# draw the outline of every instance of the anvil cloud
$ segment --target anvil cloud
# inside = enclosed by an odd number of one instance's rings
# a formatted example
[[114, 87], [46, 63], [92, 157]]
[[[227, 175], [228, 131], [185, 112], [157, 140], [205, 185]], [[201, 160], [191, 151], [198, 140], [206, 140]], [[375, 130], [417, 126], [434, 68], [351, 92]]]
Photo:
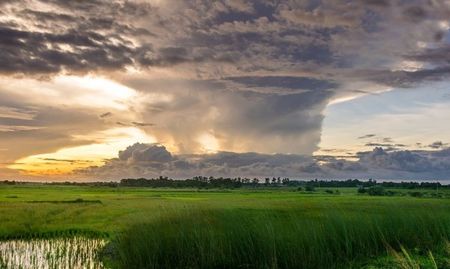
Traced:
[[[187, 170], [171, 168], [197, 165], [194, 171], [215, 173], [224, 163], [214, 164], [212, 170], [199, 169], [200, 163], [209, 163], [213, 156], [222, 158], [225, 151], [238, 160], [244, 153], [259, 157], [288, 156], [292, 176], [297, 169], [313, 171], [319, 175], [336, 173], [338, 156], [318, 160], [313, 154], [319, 152], [326, 108], [331, 104], [393, 90], [404, 90], [447, 82], [450, 74], [450, 36], [449, 31], [450, 1], [406, 0], [260, 1], [226, 0], [222, 1], [120, 0], [69, 1], [65, 0], [16, 0], [0, 2], [0, 163], [0, 175], [23, 178], [42, 175], [70, 176], [79, 179], [90, 178], [100, 171], [116, 179], [130, 173], [131, 161], [148, 154], [114, 160], [115, 153], [131, 145], [164, 145], [173, 160], [166, 160], [175, 175], [180, 176]], [[347, 149], [354, 163], [345, 163], [341, 166], [368, 172], [372, 159], [355, 155], [358, 150]], [[390, 158], [409, 157], [400, 153], [409, 149], [398, 147], [384, 146], [387, 157], [377, 157], [375, 163]], [[407, 176], [419, 172], [402, 165], [392, 166], [382, 164], [383, 174], [389, 177], [388, 171], [405, 171]], [[418, 145], [409, 150], [429, 160], [433, 150], [443, 150], [439, 143], [418, 153]], [[285, 163], [269, 161], [270, 169], [255, 170], [258, 175], [272, 173], [271, 168], [285, 170]], [[367, 147], [383, 146], [380, 141], [365, 141]], [[441, 176], [447, 170], [430, 165]], [[355, 144], [360, 143], [365, 133], [354, 137]], [[249, 169], [229, 172], [245, 175]], [[54, 160], [72, 158], [74, 162], [59, 162]], [[154, 163], [142, 160], [137, 167]], [[164, 173], [166, 168], [151, 172]]]

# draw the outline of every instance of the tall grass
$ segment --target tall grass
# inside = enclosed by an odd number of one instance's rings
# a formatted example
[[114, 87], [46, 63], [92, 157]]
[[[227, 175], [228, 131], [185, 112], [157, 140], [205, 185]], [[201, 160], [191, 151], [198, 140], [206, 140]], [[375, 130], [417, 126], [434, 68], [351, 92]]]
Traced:
[[308, 215], [306, 211], [292, 210], [246, 210], [240, 209], [192, 210], [185, 212], [177, 212], [150, 223], [143, 223], [132, 226], [113, 241], [109, 247], [113, 249], [109, 256], [115, 268], [293, 268], [345, 268], [360, 267], [362, 261], [387, 253], [387, 248], [401, 251], [401, 247], [413, 248], [417, 246], [426, 249], [432, 249], [435, 244], [450, 238], [450, 215], [443, 212], [431, 212], [423, 208], [417, 208], [412, 211], [402, 208], [393, 207], [376, 213], [330, 210], [314, 215]]
[[46, 239], [20, 240], [0, 241], [0, 268], [10, 269], [11, 268], [33, 268], [48, 269], [52, 268], [65, 269], [85, 268], [88, 269], [99, 269], [104, 268], [102, 263], [98, 258], [98, 252], [105, 244], [105, 240], [80, 237], [72, 237], [70, 238]]

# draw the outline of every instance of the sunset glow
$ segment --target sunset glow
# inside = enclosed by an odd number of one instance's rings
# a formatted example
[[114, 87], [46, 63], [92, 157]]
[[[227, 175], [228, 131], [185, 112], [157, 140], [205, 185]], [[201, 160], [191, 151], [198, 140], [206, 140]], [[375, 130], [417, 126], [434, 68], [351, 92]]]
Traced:
[[26, 0], [0, 2], [0, 176], [21, 180], [46, 178], [83, 180], [104, 176], [116, 180], [129, 174], [140, 176], [165, 174], [181, 177], [203, 174], [221, 175], [225, 173], [247, 176], [275, 173], [298, 178], [345, 178], [353, 176], [395, 178], [447, 178], [450, 173], [450, 126], [449, 56], [450, 36], [448, 17], [450, 6], [448, 1], [317, 1], [196, 1], [126, 1], [98, 2]]

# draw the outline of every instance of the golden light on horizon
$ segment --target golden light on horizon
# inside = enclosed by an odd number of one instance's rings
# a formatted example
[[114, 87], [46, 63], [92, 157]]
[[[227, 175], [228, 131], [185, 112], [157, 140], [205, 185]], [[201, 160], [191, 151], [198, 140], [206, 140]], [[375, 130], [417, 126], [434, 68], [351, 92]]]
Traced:
[[[89, 180], [107, 173], [113, 178], [170, 174], [178, 177], [214, 173], [232, 173], [226, 161], [210, 164], [206, 156], [227, 157], [223, 152], [236, 154], [235, 174], [244, 173], [251, 175], [280, 173], [317, 178], [334, 174], [364, 174], [368, 166], [378, 173], [378, 165], [358, 157], [380, 147], [388, 154], [405, 151], [419, 156], [420, 163], [392, 168], [386, 160], [386, 175], [397, 177], [400, 168], [408, 178], [411, 174], [422, 177], [417, 171], [426, 171], [437, 177], [449, 174], [429, 167], [448, 167], [434, 164], [411, 171], [411, 167], [427, 164], [430, 158], [450, 160], [446, 154], [450, 145], [450, 92], [448, 49], [450, 42], [449, 5], [436, 1], [389, 1], [383, 4], [331, 1], [319, 1], [311, 6], [288, 1], [275, 5], [271, 1], [260, 3], [239, 0], [211, 1], [130, 0], [88, 1], [0, 0], [0, 178], [29, 179], [28, 174], [53, 174]], [[323, 162], [341, 162], [341, 158], [362, 164], [356, 168], [364, 171], [343, 170], [336, 165], [320, 169]], [[191, 165], [186, 159], [205, 156], [204, 163]], [[133, 158], [113, 159], [126, 148]], [[303, 164], [311, 159], [317, 160], [316, 170]], [[239, 155], [248, 153], [258, 157], [240, 160]], [[436, 157], [435, 150], [445, 150], [445, 157]]]
[[86, 145], [64, 148], [55, 152], [42, 154], [32, 155], [18, 160], [7, 167], [11, 169], [18, 170], [23, 174], [30, 175], [61, 175], [70, 173], [75, 169], [101, 165], [104, 164], [105, 160], [117, 157], [117, 153], [132, 144], [137, 142], [148, 143], [155, 143], [156, 139], [137, 128], [129, 127], [127, 128], [115, 128], [85, 136], [79, 136], [78, 139], [87, 139], [102, 140], [101, 142]]

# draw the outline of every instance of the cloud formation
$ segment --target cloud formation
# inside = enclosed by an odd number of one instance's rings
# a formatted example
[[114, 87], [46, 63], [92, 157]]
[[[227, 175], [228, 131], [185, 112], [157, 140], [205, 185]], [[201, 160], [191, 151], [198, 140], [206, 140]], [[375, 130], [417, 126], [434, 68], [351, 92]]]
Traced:
[[[413, 1], [338, 0], [326, 1], [276, 1], [268, 0], [248, 1], [234, 0], [212, 1], [203, 0], [181, 1], [102, 0], [86, 1], [42, 0], [1, 1], [0, 27], [0, 147], [9, 149], [0, 153], [0, 158], [10, 162], [27, 155], [50, 152], [65, 147], [86, 143], [102, 142], [98, 137], [80, 138], [83, 134], [93, 134], [113, 128], [139, 128], [181, 156], [217, 151], [238, 152], [258, 152], [258, 157], [281, 153], [287, 156], [309, 156], [318, 149], [325, 107], [331, 102], [364, 94], [374, 94], [390, 88], [408, 88], [427, 82], [447, 80], [450, 70], [448, 55], [450, 44], [449, 24], [450, 4], [446, 1], [417, 0]], [[311, 160], [301, 165], [287, 164], [287, 171], [336, 171], [366, 167], [367, 163], [354, 164], [338, 161], [322, 166]], [[79, 87], [72, 81], [51, 88], [60, 78], [90, 76], [106, 78], [101, 81], [84, 80], [85, 87]], [[192, 162], [168, 158], [169, 162], [151, 162], [158, 167], [192, 167]], [[138, 151], [131, 160], [110, 160], [115, 165], [133, 164], [139, 160], [145, 162], [150, 153]], [[405, 146], [386, 141], [382, 143], [367, 141], [369, 146], [383, 146], [390, 154]], [[254, 166], [270, 170], [266, 160], [238, 168], [249, 169]], [[213, 171], [225, 168], [203, 159]], [[359, 139], [370, 139], [372, 133]], [[11, 148], [12, 143], [24, 146]], [[375, 157], [376, 162], [381, 162], [382, 157]]]
[[121, 161], [125, 161], [130, 164], [134, 164], [142, 162], [158, 162], [156, 163], [168, 162], [172, 160], [172, 155], [168, 152], [164, 146], [154, 145], [148, 145], [140, 143], [137, 143], [128, 147], [124, 150], [119, 152], [119, 158]]
[[331, 179], [364, 178], [363, 179], [373, 178], [377, 179], [432, 180], [436, 179], [445, 180], [449, 179], [450, 167], [450, 149], [445, 149], [438, 151], [411, 151], [407, 150], [387, 151], [380, 147], [376, 147], [371, 151], [358, 153], [355, 162], [330, 156], [318, 156], [312, 157], [303, 155], [287, 154], [263, 154], [251, 152], [245, 153], [221, 152], [210, 154], [182, 155], [173, 155], [162, 145], [137, 143], [118, 153], [120, 158], [110, 159], [101, 167], [90, 167], [76, 171], [75, 173], [86, 177], [117, 180], [126, 177], [155, 177], [162, 175], [178, 178], [190, 177], [199, 175], [208, 176], [217, 176], [270, 177], [275, 176], [290, 177], [296, 179], [312, 179], [316, 178]]
[[[3, 2], [2, 22], [0, 26], [2, 57], [1, 72], [9, 74], [19, 73], [38, 74], [73, 73], [123, 69], [129, 65], [137, 68], [156, 67], [171, 67], [185, 64], [187, 68], [194, 67], [194, 76], [215, 79], [239, 75], [235, 80], [244, 81], [247, 76], [266, 74], [258, 81], [278, 86], [292, 88], [290, 81], [305, 89], [312, 84], [320, 85], [321, 74], [339, 81], [352, 76], [391, 85], [406, 85], [448, 73], [448, 61], [445, 61], [448, 49], [446, 38], [448, 28], [445, 24], [450, 13], [450, 6], [444, 1], [430, 1], [420, 0], [409, 3], [402, 1], [353, 1], [335, 0], [322, 3], [315, 1], [255, 1], [247, 4], [240, 1], [148, 1], [98, 0], [87, 3], [60, 1], [27, 0]], [[404, 60], [428, 64], [413, 71], [397, 68]], [[304, 73], [313, 77], [287, 78], [288, 73], [298, 75]], [[258, 83], [255, 78], [249, 84]]]

